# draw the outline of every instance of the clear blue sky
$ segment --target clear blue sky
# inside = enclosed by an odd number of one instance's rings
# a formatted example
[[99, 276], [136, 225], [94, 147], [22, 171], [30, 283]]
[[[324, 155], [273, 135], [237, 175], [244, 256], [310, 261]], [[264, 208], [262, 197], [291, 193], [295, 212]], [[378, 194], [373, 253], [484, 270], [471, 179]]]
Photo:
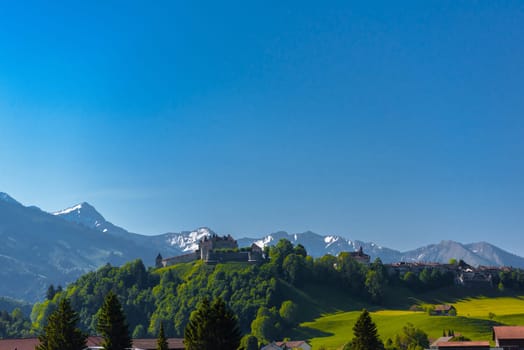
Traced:
[[109, 220], [132, 231], [149, 234], [208, 226], [222, 234], [257, 236], [280, 230], [341, 235], [399, 249], [407, 249], [447, 239], [469, 242], [484, 240], [524, 255], [524, 101], [524, 3], [520, 1], [451, 1], [362, 2], [338, 1], [275, 1], [245, 2], [158, 1], [8, 2], [0, 6], [0, 188], [26, 205], [34, 204], [50, 212], [88, 200]]

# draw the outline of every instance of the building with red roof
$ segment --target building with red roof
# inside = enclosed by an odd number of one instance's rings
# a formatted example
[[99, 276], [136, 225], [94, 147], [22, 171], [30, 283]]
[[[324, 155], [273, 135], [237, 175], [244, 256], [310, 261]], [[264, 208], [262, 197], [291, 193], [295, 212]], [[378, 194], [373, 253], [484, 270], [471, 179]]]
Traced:
[[490, 350], [490, 345], [489, 341], [444, 341], [436, 343], [436, 348], [440, 350], [440, 349], [449, 350]]
[[524, 326], [494, 326], [493, 329], [493, 339], [497, 347], [502, 348], [505, 350], [515, 350], [524, 349]]

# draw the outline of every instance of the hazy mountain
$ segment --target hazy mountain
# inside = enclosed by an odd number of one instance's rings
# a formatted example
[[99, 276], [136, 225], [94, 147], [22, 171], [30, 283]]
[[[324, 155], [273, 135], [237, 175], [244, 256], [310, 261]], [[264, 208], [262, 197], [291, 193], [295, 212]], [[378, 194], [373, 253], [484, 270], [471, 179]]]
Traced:
[[2, 243], [0, 247], [0, 295], [27, 300], [35, 300], [43, 295], [49, 284], [65, 284], [78, 278], [81, 274], [99, 267], [104, 264], [109, 263], [117, 265], [136, 258], [153, 261], [154, 257], [157, 253], [157, 249], [148, 245], [139, 245], [131, 240], [123, 239], [115, 235], [109, 235], [84, 225], [65, 220], [58, 216], [47, 213], [35, 207], [25, 207], [5, 194], [0, 194], [0, 239]]
[[488, 266], [510, 266], [524, 268], [524, 258], [518, 256], [503, 250], [495, 246], [485, 242], [463, 244], [453, 241], [443, 241], [437, 244], [433, 244], [403, 253], [400, 260], [405, 261], [444, 262], [448, 262], [451, 258], [461, 259], [473, 266], [483, 265]]
[[409, 251], [403, 252], [383, 247], [371, 242], [365, 242], [357, 240], [350, 240], [334, 235], [320, 235], [309, 231], [304, 233], [290, 234], [282, 231], [267, 235], [260, 239], [243, 238], [238, 241], [240, 246], [248, 246], [253, 243], [263, 246], [276, 244], [280, 239], [285, 238], [296, 244], [302, 244], [311, 256], [321, 256], [328, 253], [334, 255], [344, 251], [355, 251], [362, 247], [365, 253], [370, 255], [372, 260], [378, 257], [385, 263], [389, 263], [401, 261], [412, 262], [434, 262], [447, 263], [451, 259], [463, 260], [471, 265], [500, 266], [511, 266], [524, 268], [524, 258], [510, 253], [486, 242], [466, 244], [452, 241], [443, 241], [437, 244], [432, 244]]
[[322, 235], [309, 231], [303, 233], [289, 234], [283, 231], [267, 235], [260, 239], [243, 238], [238, 240], [239, 246], [248, 246], [254, 243], [262, 247], [275, 244], [281, 239], [286, 239], [290, 241], [294, 244], [302, 244], [310, 255], [317, 257], [327, 254], [337, 255], [339, 253], [345, 251], [357, 251], [361, 246], [365, 252], [373, 257], [380, 257], [383, 262], [399, 261], [402, 253], [388, 248], [382, 247], [374, 243], [355, 240], [351, 240], [335, 235]]
[[[156, 255], [160, 253], [165, 257], [178, 255], [198, 249], [198, 243], [202, 238], [215, 234], [211, 229], [204, 227], [191, 231], [147, 236], [130, 232], [109, 222], [92, 206], [85, 202], [54, 213], [47, 213], [36, 207], [25, 207], [7, 194], [0, 192], [0, 238], [2, 242], [0, 246], [0, 295], [32, 301], [43, 297], [49, 284], [62, 285], [74, 280], [84, 273], [107, 263], [117, 265], [140, 257], [148, 267], [153, 265]], [[294, 244], [302, 244], [311, 256], [317, 257], [326, 254], [336, 255], [343, 251], [356, 251], [361, 247], [373, 259], [380, 257], [384, 263], [404, 261], [447, 262], [452, 258], [461, 259], [472, 265], [512, 266], [524, 268], [524, 259], [485, 242], [466, 244], [450, 241], [444, 241], [406, 252], [402, 252], [387, 248], [374, 243], [348, 239], [337, 235], [322, 235], [312, 232], [291, 234], [281, 231], [258, 238], [238, 238], [239, 247], [246, 247], [254, 243], [260, 246], [274, 245], [282, 238], [288, 239]]]
[[524, 268], [524, 261], [523, 257], [510, 253], [499, 248], [493, 245], [486, 242], [480, 242], [474, 243], [466, 244], [467, 249], [473, 253], [489, 261], [491, 265], [496, 266], [509, 266], [520, 267]]
[[130, 241], [137, 245], [147, 248], [147, 253], [155, 252], [154, 256], [144, 256], [144, 261], [146, 265], [152, 265], [155, 255], [160, 253], [165, 256], [177, 255], [182, 254], [186, 246], [182, 244], [183, 238], [178, 239], [179, 244], [170, 244], [176, 235], [188, 235], [191, 241], [191, 235], [185, 232], [181, 234], [176, 234], [170, 233], [154, 236], [148, 236], [130, 232], [121, 227], [115, 225], [105, 219], [93, 206], [86, 202], [84, 202], [74, 206], [52, 213], [55, 216], [69, 222], [78, 224], [78, 225], [101, 232], [110, 236], [116, 236], [125, 240]]
[[461, 259], [471, 265], [494, 265], [489, 256], [482, 256], [477, 254], [464, 245], [454, 241], [443, 241], [437, 244], [433, 244], [403, 253], [401, 259], [403, 261], [443, 262], [449, 262], [449, 260], [453, 258], [457, 259]]

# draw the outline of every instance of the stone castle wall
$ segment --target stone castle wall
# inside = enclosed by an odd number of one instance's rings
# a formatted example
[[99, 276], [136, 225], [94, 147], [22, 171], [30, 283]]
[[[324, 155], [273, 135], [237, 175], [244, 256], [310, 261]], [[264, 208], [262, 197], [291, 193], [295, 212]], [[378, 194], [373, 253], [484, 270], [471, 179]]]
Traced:
[[194, 252], [178, 256], [171, 257], [166, 259], [163, 259], [162, 262], [163, 267], [170, 266], [179, 263], [185, 263], [195, 261], [199, 259], [199, 255], [197, 250], [196, 252]]

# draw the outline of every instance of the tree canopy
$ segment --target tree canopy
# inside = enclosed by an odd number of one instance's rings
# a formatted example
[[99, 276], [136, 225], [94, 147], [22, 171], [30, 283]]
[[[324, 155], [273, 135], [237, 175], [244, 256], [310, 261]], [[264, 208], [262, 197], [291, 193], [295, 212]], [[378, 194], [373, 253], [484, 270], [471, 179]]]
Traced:
[[429, 339], [427, 334], [423, 330], [416, 328], [413, 324], [409, 323], [403, 327], [402, 333], [396, 336], [394, 344], [395, 346], [388, 349], [395, 350], [421, 350], [429, 348]]

